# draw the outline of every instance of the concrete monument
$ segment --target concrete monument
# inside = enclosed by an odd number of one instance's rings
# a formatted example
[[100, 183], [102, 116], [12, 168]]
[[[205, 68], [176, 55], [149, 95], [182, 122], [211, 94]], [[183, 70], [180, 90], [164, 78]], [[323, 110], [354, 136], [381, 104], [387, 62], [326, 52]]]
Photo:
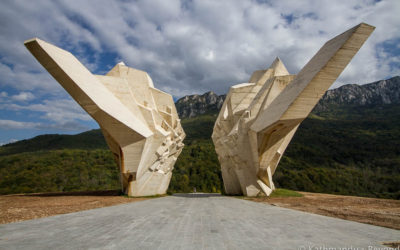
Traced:
[[301, 122], [306, 118], [320, 99], [341, 73], [375, 28], [367, 24], [362, 23], [328, 41], [297, 75], [290, 75], [281, 60], [277, 58], [268, 69], [255, 71], [252, 75], [248, 83], [239, 84], [231, 87], [216, 121], [212, 137], [221, 166], [225, 190], [227, 194], [242, 194], [248, 196], [255, 196], [263, 193], [269, 196], [275, 188], [273, 182], [272, 177], [283, 154]]
[[145, 196], [161, 194], [165, 194], [170, 181], [174, 164], [182, 150], [185, 134], [181, 126], [172, 96], [155, 88], [151, 78], [146, 72], [127, 67], [123, 63], [119, 63], [105, 75], [94, 75], [70, 53], [60, 48], [36, 38], [26, 41], [25, 45], [28, 49], [44, 67], [82, 107], [91, 116], [97, 121], [112, 152], [120, 168], [122, 190], [130, 196]]

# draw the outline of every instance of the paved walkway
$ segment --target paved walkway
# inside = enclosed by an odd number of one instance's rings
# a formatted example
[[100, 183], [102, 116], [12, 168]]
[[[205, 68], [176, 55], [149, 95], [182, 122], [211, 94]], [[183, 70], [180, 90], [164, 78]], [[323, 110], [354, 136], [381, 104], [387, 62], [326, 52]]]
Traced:
[[368, 249], [373, 246], [383, 248], [380, 241], [400, 241], [400, 231], [364, 224], [326, 217], [234, 198], [203, 194], [172, 196], [67, 214], [17, 223], [0, 225], [0, 249], [184, 249], [325, 249], [331, 247], [354, 249], [361, 247]]

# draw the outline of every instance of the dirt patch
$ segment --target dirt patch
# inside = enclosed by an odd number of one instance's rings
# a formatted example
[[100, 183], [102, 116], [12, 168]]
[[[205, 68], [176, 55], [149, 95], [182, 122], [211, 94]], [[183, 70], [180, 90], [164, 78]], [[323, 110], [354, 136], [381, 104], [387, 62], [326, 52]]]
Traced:
[[126, 203], [140, 201], [148, 198], [131, 198], [120, 195], [120, 191], [115, 191], [110, 191], [73, 192], [63, 193], [46, 193], [17, 195], [0, 195], [0, 224], [8, 223], [40, 218], [60, 214], [70, 213], [85, 210], [109, 206]]
[[383, 242], [382, 244], [388, 247], [395, 249], [399, 249], [400, 247], [400, 242]]
[[260, 202], [264, 202], [273, 205], [322, 215], [370, 224], [400, 230], [400, 201], [398, 200], [383, 199], [369, 198], [350, 196], [335, 195], [303, 192], [298, 192], [304, 195], [303, 197], [276, 197], [246, 198], [244, 199]]

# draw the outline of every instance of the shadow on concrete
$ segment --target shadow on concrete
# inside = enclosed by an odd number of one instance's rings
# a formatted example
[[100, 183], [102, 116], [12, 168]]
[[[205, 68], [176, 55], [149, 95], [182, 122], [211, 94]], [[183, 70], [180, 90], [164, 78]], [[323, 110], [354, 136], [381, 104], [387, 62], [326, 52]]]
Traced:
[[171, 195], [173, 196], [189, 198], [203, 198], [214, 197], [218, 197], [222, 195], [218, 193], [175, 193]]

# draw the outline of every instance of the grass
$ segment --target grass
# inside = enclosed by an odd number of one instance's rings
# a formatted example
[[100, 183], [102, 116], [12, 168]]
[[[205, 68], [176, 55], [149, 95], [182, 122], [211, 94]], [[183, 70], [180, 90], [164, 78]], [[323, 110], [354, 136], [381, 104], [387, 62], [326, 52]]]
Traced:
[[126, 194], [122, 194], [123, 197], [128, 198], [144, 198], [148, 199], [159, 198], [168, 196], [168, 194], [159, 194], [155, 195], [143, 196], [130, 196]]
[[274, 198], [293, 197], [303, 197], [303, 194], [300, 193], [295, 191], [281, 188], [277, 188], [272, 192], [270, 196], [263, 196], [251, 197], [240, 195], [227, 195], [225, 196], [230, 196], [241, 199], [251, 200], [255, 198], [266, 198], [266, 199], [270, 198]]
[[302, 194], [295, 191], [286, 189], [278, 188], [277, 189], [273, 191], [271, 195], [269, 197], [273, 198], [274, 197], [280, 198], [281, 197], [300, 197], [304, 196]]

